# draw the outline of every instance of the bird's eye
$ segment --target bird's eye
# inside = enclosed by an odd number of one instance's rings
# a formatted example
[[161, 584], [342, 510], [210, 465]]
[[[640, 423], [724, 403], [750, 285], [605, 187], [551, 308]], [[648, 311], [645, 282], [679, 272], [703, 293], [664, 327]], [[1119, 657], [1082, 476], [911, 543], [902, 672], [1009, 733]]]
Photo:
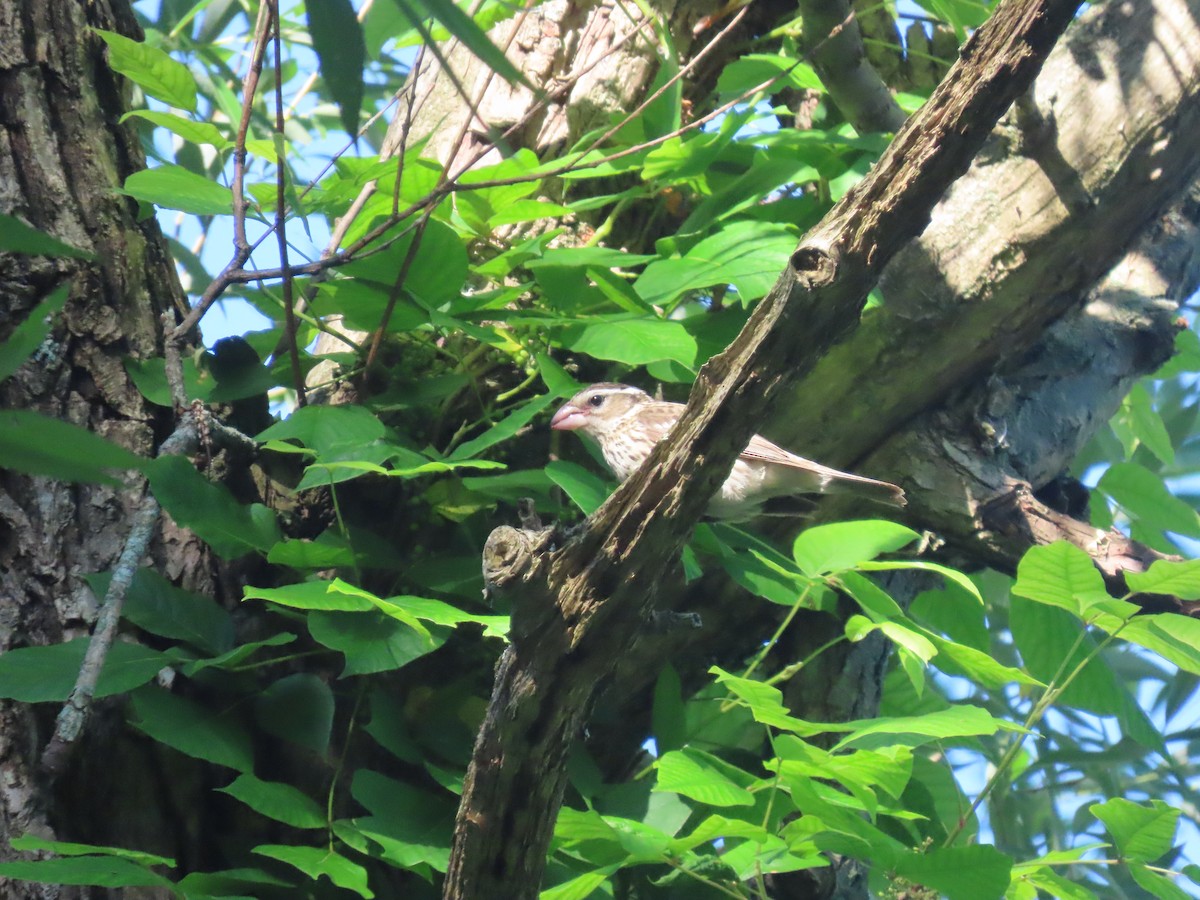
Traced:
[[600, 407], [604, 401], [603, 395], [599, 394], [595, 394], [590, 397], [587, 402], [591, 407], [596, 408]]

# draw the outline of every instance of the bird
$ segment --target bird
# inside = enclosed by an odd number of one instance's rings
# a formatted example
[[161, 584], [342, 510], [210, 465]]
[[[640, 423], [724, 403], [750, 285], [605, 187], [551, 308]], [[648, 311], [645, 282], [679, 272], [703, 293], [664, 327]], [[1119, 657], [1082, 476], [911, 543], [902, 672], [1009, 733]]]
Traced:
[[[712, 498], [705, 513], [711, 518], [733, 522], [747, 521], [762, 515], [779, 515], [764, 508], [771, 499], [808, 494], [848, 493], [894, 507], [906, 506], [905, 492], [897, 485], [833, 469], [788, 452], [759, 435], [754, 435], [737, 459], [719, 492]], [[551, 429], [578, 432], [596, 441], [608, 467], [621, 483], [630, 477], [651, 453], [656, 444], [666, 438], [686, 408], [683, 404], [657, 400], [635, 386], [608, 382], [589, 385], [561, 406], [551, 419]]]

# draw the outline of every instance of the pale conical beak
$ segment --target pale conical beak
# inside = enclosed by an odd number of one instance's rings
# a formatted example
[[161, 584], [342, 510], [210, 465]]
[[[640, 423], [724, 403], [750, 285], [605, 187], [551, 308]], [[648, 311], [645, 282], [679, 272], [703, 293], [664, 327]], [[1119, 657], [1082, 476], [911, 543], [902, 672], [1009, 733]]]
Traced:
[[587, 419], [584, 410], [570, 403], [566, 403], [554, 414], [549, 427], [556, 430], [576, 430], [585, 426]]

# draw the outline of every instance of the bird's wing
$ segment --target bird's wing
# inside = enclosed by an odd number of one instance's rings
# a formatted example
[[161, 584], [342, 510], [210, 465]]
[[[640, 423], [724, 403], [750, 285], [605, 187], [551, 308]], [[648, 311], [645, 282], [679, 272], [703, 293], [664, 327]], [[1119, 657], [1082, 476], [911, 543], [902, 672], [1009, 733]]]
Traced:
[[780, 464], [795, 473], [795, 477], [777, 482], [782, 485], [791, 482], [799, 491], [813, 491], [824, 493], [841, 490], [855, 492], [889, 505], [901, 507], [907, 505], [903, 489], [890, 483], [838, 470], [790, 453], [756, 434], [739, 457], [745, 460]]
[[747, 446], [739, 456], [744, 459], [775, 463], [819, 472], [824, 471], [837, 474], [837, 471], [798, 456], [787, 451], [761, 436], [756, 434], [750, 440]]
[[670, 432], [681, 416], [685, 408], [683, 404], [664, 401], [654, 401], [644, 405], [638, 412], [637, 421], [646, 431], [649, 438], [656, 443], [664, 439]]

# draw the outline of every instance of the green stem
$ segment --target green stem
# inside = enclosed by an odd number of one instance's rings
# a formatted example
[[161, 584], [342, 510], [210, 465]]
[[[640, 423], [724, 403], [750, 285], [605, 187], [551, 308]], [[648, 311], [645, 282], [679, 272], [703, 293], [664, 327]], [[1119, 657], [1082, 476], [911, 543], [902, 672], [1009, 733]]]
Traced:
[[1041, 720], [1049, 709], [1090, 662], [1119, 635], [1125, 623], [1099, 642], [1094, 649], [1083, 658], [1059, 684], [1058, 679], [1065, 669], [1073, 655], [1087, 635], [1087, 628], [1092, 623], [1085, 623], [1085, 628], [1081, 631], [1063, 660], [1042, 697], [1035, 704], [1023, 724], [1025, 733], [1019, 734], [1002, 756], [988, 780], [967, 811], [949, 833], [943, 844], [944, 848], [952, 846], [962, 832], [970, 818], [1008, 774], [1025, 741], [1026, 736]]

